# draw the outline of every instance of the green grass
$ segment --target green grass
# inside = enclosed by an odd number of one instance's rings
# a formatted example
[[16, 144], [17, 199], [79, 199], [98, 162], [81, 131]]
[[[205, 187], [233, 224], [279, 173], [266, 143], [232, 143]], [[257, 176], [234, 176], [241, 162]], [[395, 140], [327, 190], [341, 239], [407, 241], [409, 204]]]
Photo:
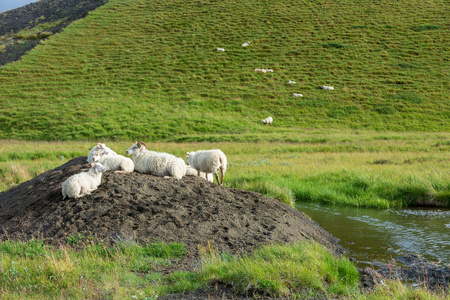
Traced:
[[[186, 1], [112, 0], [91, 13], [84, 19], [74, 22], [62, 32], [48, 38], [20, 60], [0, 68], [0, 138], [28, 140], [132, 140], [188, 142], [193, 141], [251, 141], [275, 139], [289, 141], [309, 129], [335, 130], [418, 131], [446, 131], [450, 129], [448, 69], [447, 65], [449, 34], [443, 2], [439, 0], [427, 1], [412, 0], [371, 2], [367, 0], [281, 1]], [[264, 126], [259, 121], [270, 115], [274, 117], [274, 126]], [[255, 72], [254, 68], [271, 68], [275, 72], [264, 74]], [[323, 84], [335, 86], [334, 92], [318, 89]], [[293, 92], [305, 94], [301, 100], [292, 96]], [[253, 43], [244, 49], [241, 44], [247, 40]], [[226, 48], [225, 52], [213, 51], [218, 47]], [[296, 85], [287, 84], [288, 80], [297, 81]]]
[[[355, 266], [345, 257], [334, 257], [328, 250], [316, 243], [306, 242], [300, 244], [263, 246], [249, 255], [233, 256], [219, 252], [212, 248], [200, 248], [201, 262], [197, 270], [185, 271], [160, 272], [169, 266], [175, 266], [186, 254], [183, 244], [152, 243], [142, 247], [132, 242], [120, 243], [113, 247], [83, 241], [82, 246], [62, 248], [45, 245], [42, 241], [34, 240], [25, 242], [0, 241], [0, 299], [53, 299], [57, 298], [84, 299], [98, 298], [107, 299], [155, 299], [169, 293], [189, 292], [198, 289], [212, 288], [215, 282], [229, 284], [235, 292], [258, 297], [265, 295], [295, 299], [315, 298], [362, 299], [450, 299], [448, 292], [438, 291], [433, 293], [423, 288], [414, 289], [399, 282], [386, 280], [387, 285], [377, 287], [371, 294], [359, 288], [359, 275]], [[171, 254], [161, 256], [159, 250]]]
[[[228, 157], [228, 166], [224, 182], [224, 186], [256, 191], [291, 205], [298, 201], [312, 201], [326, 204], [362, 207], [387, 208], [422, 205], [439, 206], [450, 206], [450, 178], [448, 156], [450, 149], [450, 135], [446, 133], [381, 133], [371, 132], [325, 133], [319, 131], [296, 135], [291, 142], [264, 141], [254, 142], [148, 143], [150, 149], [171, 153], [183, 159], [188, 151], [220, 148]], [[30, 179], [45, 171], [57, 167], [72, 158], [81, 155], [86, 155], [97, 142], [31, 142], [11, 140], [5, 140], [0, 142], [0, 192]], [[120, 154], [124, 154], [133, 142], [107, 142], [107, 145]]]

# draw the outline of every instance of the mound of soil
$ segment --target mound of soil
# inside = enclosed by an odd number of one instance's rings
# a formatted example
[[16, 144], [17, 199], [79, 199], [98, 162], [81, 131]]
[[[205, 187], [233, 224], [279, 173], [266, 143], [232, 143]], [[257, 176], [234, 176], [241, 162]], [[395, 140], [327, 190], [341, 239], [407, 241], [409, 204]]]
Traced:
[[0, 239], [18, 239], [27, 240], [33, 238], [45, 239], [47, 242], [58, 245], [67, 243], [68, 236], [76, 236], [80, 233], [107, 244], [113, 244], [118, 241], [131, 239], [143, 244], [156, 241], [177, 242], [185, 244], [189, 249], [196, 250], [199, 245], [206, 245], [208, 241], [222, 251], [229, 253], [247, 252], [262, 244], [298, 242], [307, 239], [315, 240], [336, 252], [341, 251], [336, 239], [306, 215], [279, 201], [265, 197], [257, 193], [224, 187], [194, 176], [187, 176], [180, 180], [159, 178], [148, 174], [107, 172], [103, 174], [102, 183], [99, 188], [90, 195], [77, 199], [63, 199], [61, 192], [62, 182], [70, 176], [88, 169], [85, 156], [73, 159], [60, 167], [46, 172], [31, 180], [0, 194]]
[[33, 39], [17, 39], [13, 36], [22, 30], [32, 28], [40, 24], [49, 23], [56, 23], [53, 27], [42, 30], [54, 34], [59, 32], [75, 20], [83, 18], [91, 11], [106, 3], [107, 0], [41, 0], [22, 7], [4, 12], [0, 14], [0, 46], [6, 47], [0, 53], [0, 66], [15, 61], [38, 44], [42, 38], [37, 37]]

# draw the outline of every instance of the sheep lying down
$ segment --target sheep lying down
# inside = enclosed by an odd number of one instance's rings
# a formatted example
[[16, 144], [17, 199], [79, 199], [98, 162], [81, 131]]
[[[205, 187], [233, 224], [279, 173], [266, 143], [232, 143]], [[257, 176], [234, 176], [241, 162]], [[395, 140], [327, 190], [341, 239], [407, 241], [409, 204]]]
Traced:
[[[201, 150], [194, 152], [187, 152], [187, 161], [188, 165], [197, 170], [199, 177], [201, 172], [214, 174], [217, 181], [218, 185], [223, 185], [224, 176], [226, 171], [227, 163], [227, 159], [225, 155], [222, 151], [218, 149], [212, 150]], [[221, 180], [219, 181], [218, 173], [217, 172], [220, 168]]]
[[108, 152], [100, 151], [93, 151], [93, 161], [101, 163], [105, 167], [107, 171], [126, 172], [134, 172], [134, 163], [131, 159], [121, 155], [109, 155]]
[[63, 182], [62, 186], [62, 190], [63, 200], [67, 197], [72, 198], [79, 198], [89, 194], [93, 191], [96, 190], [101, 183], [102, 172], [106, 171], [105, 167], [99, 163], [92, 163], [90, 169], [86, 172], [82, 172], [71, 176]]
[[91, 149], [88, 155], [88, 156], [87, 160], [90, 164], [94, 162], [93, 158], [94, 152], [98, 151], [104, 154], [105, 155], [117, 155], [117, 153], [115, 152], [104, 144], [105, 143], [99, 143]]
[[184, 160], [175, 156], [171, 154], [160, 152], [151, 151], [147, 150], [147, 145], [143, 142], [135, 142], [126, 152], [127, 155], [131, 155], [135, 166], [135, 170], [141, 173], [151, 174], [162, 177], [168, 176], [172, 177], [176, 179], [180, 179], [186, 175], [186, 169], [185, 165]]

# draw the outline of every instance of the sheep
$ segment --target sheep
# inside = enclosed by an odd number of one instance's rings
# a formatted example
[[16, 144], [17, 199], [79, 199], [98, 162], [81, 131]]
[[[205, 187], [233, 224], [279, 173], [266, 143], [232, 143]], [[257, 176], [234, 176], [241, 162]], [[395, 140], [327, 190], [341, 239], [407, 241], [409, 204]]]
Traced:
[[87, 159], [88, 163], [93, 163], [93, 155], [94, 151], [101, 151], [106, 153], [108, 153], [104, 155], [116, 155], [118, 154], [109, 148], [103, 143], [98, 143], [98, 145], [93, 147], [89, 153]]
[[117, 172], [134, 172], [134, 163], [131, 159], [121, 155], [111, 155], [107, 152], [101, 151], [93, 151], [93, 161], [101, 163], [105, 167], [107, 171], [116, 171], [120, 169], [123, 170]]
[[[187, 152], [187, 164], [197, 170], [199, 176], [200, 176], [200, 172], [213, 173], [217, 181], [218, 185], [223, 185], [224, 176], [226, 171], [227, 163], [227, 159], [225, 155], [222, 151], [218, 149], [213, 150], [201, 150], [193, 152]], [[217, 170], [220, 170], [221, 176], [221, 180], [219, 181]]]
[[198, 176], [207, 180], [211, 182], [213, 182], [213, 175], [212, 173], [208, 173], [200, 172], [200, 176], [197, 171], [197, 170], [188, 165], [186, 165], [186, 176]]
[[322, 87], [321, 85], [321, 89], [328, 90], [334, 90], [334, 87], [330, 86], [323, 85]]
[[86, 172], [82, 172], [71, 176], [63, 182], [62, 186], [62, 190], [63, 200], [67, 197], [76, 199], [84, 196], [89, 194], [93, 191], [96, 190], [101, 183], [102, 172], [106, 171], [106, 168], [102, 164], [98, 163], [92, 163], [90, 169]]
[[296, 82], [291, 80], [289, 80], [288, 83], [291, 84], [296, 84]]
[[266, 73], [269, 72], [273, 72], [273, 70], [271, 69], [262, 69], [256, 68], [255, 71], [258, 72]]
[[293, 97], [303, 97], [303, 94], [297, 93], [293, 93]]
[[241, 47], [246, 47], [250, 45], [252, 43], [249, 41], [241, 45]]
[[223, 48], [216, 48], [216, 51], [223, 52], [226, 50]]
[[266, 118], [262, 120], [261, 119], [261, 123], [268, 124], [272, 124], [273, 120], [273, 119], [272, 117], [268, 117]]
[[154, 175], [162, 177], [170, 176], [176, 179], [180, 179], [186, 175], [186, 169], [185, 165], [184, 160], [175, 156], [171, 154], [160, 152], [151, 151], [147, 150], [147, 145], [143, 142], [136, 142], [126, 151], [126, 155], [131, 155], [135, 166], [135, 170], [141, 173], [145, 173]]

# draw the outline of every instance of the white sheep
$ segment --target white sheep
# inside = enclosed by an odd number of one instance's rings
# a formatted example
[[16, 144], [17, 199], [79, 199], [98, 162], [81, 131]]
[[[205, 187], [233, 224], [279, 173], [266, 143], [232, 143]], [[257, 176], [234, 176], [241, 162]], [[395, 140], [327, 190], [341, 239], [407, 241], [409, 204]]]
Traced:
[[112, 171], [123, 170], [121, 172], [134, 172], [134, 163], [131, 159], [121, 155], [111, 155], [107, 152], [99, 151], [93, 151], [93, 161], [101, 163], [105, 167], [107, 171]]
[[296, 82], [291, 80], [289, 80], [288, 83], [291, 84], [296, 84]]
[[261, 123], [268, 124], [272, 124], [273, 120], [273, 119], [272, 117], [268, 117], [266, 118], [262, 120], [261, 119]]
[[246, 47], [250, 45], [252, 43], [249, 41], [247, 42], [246, 42], [240, 46], [245, 47]]
[[171, 154], [160, 152], [151, 151], [147, 150], [147, 145], [143, 142], [136, 142], [126, 151], [126, 155], [131, 155], [135, 166], [135, 170], [141, 173], [145, 173], [154, 175], [162, 177], [169, 176], [174, 178], [179, 179], [186, 175], [186, 169], [185, 165], [184, 160], [175, 156]]
[[303, 94], [297, 93], [293, 93], [293, 97], [303, 97]]
[[226, 50], [223, 48], [216, 48], [216, 51], [223, 52]]
[[327, 90], [334, 90], [334, 87], [330, 86], [322, 85], [324, 86], [321, 86], [322, 89]]
[[105, 153], [105, 155], [116, 155], [118, 154], [109, 148], [103, 143], [98, 143], [96, 147], [95, 145], [90, 151], [87, 159], [88, 163], [93, 163], [93, 155], [94, 151], [101, 151]]
[[[217, 181], [218, 185], [223, 185], [224, 176], [226, 171], [227, 163], [227, 159], [225, 155], [222, 151], [218, 149], [212, 150], [201, 150], [193, 152], [187, 152], [187, 163], [193, 168], [197, 170], [199, 176], [200, 176], [200, 172], [213, 173]], [[220, 168], [221, 180], [219, 181], [218, 173], [217, 172]]]
[[90, 169], [86, 172], [82, 172], [71, 176], [63, 182], [62, 186], [62, 190], [63, 200], [67, 197], [72, 198], [79, 198], [89, 194], [93, 191], [96, 190], [101, 183], [102, 172], [106, 171], [106, 168], [102, 164], [98, 163], [92, 163]]
[[186, 176], [198, 176], [207, 180], [211, 182], [213, 182], [213, 175], [212, 173], [208, 173], [200, 172], [200, 175], [199, 175], [197, 170], [192, 167], [188, 165], [186, 165]]
[[262, 69], [256, 68], [255, 71], [258, 72], [266, 73], [269, 72], [273, 72], [273, 70], [271, 69]]

